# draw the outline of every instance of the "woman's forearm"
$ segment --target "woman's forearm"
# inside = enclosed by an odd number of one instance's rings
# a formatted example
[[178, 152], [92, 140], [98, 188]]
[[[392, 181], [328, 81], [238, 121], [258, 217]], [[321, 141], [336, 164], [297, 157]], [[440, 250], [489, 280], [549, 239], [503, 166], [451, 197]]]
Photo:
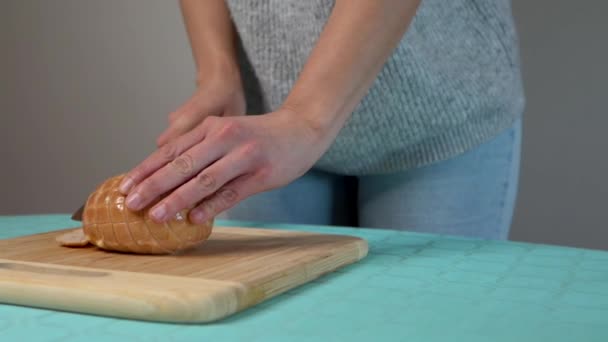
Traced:
[[227, 7], [224, 0], [180, 0], [180, 5], [191, 47], [197, 71], [197, 83], [205, 78], [208, 73], [220, 70], [223, 72], [237, 72], [238, 69], [236, 55], [236, 33]]
[[367, 91], [384, 64], [405, 33], [416, 11], [420, 0], [380, 0], [376, 1], [356, 0], [337, 0], [332, 13], [319, 39], [292, 90], [284, 103], [284, 109], [308, 118], [315, 127], [330, 135], [336, 134]]

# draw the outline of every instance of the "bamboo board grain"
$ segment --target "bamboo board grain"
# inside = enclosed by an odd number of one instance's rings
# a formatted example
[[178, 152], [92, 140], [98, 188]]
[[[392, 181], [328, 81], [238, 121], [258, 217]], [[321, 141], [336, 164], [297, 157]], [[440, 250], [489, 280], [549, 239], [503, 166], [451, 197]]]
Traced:
[[59, 246], [54, 240], [57, 235], [64, 233], [67, 229], [9, 239], [0, 241], [0, 302], [93, 314], [152, 321], [181, 322], [211, 322], [233, 314], [346, 265], [354, 263], [367, 256], [368, 248], [366, 241], [358, 237], [272, 229], [228, 227], [215, 227], [210, 239], [198, 248], [179, 255], [166, 256], [138, 255], [102, 251], [94, 247], [82, 248], [68, 248]]

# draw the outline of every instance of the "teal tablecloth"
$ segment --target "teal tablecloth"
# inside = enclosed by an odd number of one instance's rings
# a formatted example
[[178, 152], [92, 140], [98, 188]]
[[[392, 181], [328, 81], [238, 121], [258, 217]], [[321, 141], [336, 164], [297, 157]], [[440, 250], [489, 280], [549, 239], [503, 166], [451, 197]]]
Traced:
[[[206, 325], [183, 325], [148, 323], [0, 304], [0, 341], [214, 341], [518, 341], [608, 341], [608, 252], [509, 242], [494, 242], [382, 230], [301, 226], [280, 227], [291, 229], [349, 234], [366, 238], [370, 245], [370, 253], [366, 259], [220, 322]], [[0, 239], [74, 226], [66, 214], [38, 216], [0, 217]], [[278, 226], [238, 222], [218, 221], [219, 225], [255, 226], [273, 228]]]

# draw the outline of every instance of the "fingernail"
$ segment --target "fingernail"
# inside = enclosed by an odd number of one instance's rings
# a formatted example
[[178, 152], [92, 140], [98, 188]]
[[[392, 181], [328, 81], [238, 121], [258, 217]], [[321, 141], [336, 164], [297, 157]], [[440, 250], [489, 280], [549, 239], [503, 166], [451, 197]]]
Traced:
[[158, 221], [163, 221], [165, 218], [167, 212], [166, 207], [166, 206], [163, 202], [163, 204], [161, 204], [155, 208], [154, 208], [150, 214], [152, 217]]
[[130, 207], [128, 208], [134, 210], [138, 210], [140, 209], [139, 207], [141, 203], [142, 200], [140, 194], [138, 193], [134, 193], [127, 196], [126, 203], [127, 207]]
[[125, 177], [122, 181], [119, 187], [119, 191], [124, 194], [127, 194], [132, 187], [133, 187], [134, 183], [130, 177]]
[[201, 210], [196, 210], [191, 213], [192, 217], [192, 221], [199, 224], [204, 222], [206, 218], [204, 212]]

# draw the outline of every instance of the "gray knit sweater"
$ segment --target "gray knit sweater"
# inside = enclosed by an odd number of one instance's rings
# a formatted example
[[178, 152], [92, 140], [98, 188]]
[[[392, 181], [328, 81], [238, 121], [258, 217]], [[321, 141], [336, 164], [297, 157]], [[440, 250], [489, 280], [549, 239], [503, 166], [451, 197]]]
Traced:
[[[341, 174], [358, 175], [396, 172], [446, 159], [466, 151], [492, 138], [511, 125], [524, 109], [524, 97], [521, 79], [517, 36], [512, 17], [510, 0], [422, 0], [415, 17], [401, 42], [385, 65], [372, 86], [353, 113], [330, 148], [316, 164], [316, 168]], [[272, 111], [280, 106], [288, 94], [324, 26], [333, 7], [333, 0], [228, 0], [228, 4], [241, 41], [241, 60], [249, 110], [252, 114]]]

